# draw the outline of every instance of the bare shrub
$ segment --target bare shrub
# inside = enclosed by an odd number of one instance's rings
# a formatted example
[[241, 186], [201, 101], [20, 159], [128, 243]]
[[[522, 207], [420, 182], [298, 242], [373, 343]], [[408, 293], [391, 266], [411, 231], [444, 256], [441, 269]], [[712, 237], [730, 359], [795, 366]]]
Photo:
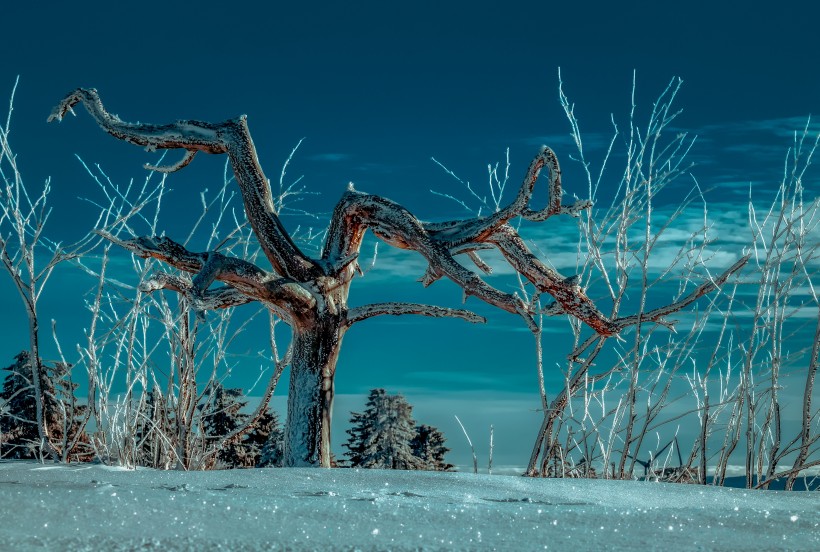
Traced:
[[[637, 123], [634, 95], [626, 130], [621, 131], [613, 119], [614, 135], [597, 169], [587, 158], [578, 121], [561, 85], [560, 95], [593, 203], [603, 183], [618, 182], [617, 192], [608, 207], [588, 209], [581, 215], [577, 279], [598, 304], [611, 303], [613, 319], [628, 302], [638, 303], [637, 312], [645, 312], [662, 287], [677, 283], [676, 304], [715, 279], [713, 268], [733, 259], [752, 259], [753, 268], [740, 273], [696, 311], [685, 314], [675, 333], [639, 321], [625, 338], [606, 347], [596, 336], [587, 339], [576, 319], [567, 319], [576, 344], [564, 369], [564, 386], [548, 401], [538, 336], [538, 374], [544, 417], [529, 463], [528, 474], [548, 476], [637, 477], [705, 483], [710, 471], [716, 484], [723, 484], [738, 445], [743, 445], [747, 486], [764, 486], [773, 479], [787, 476], [790, 489], [798, 472], [817, 465], [818, 409], [812, 406], [813, 383], [817, 368], [817, 338], [806, 348], [804, 316], [818, 309], [816, 289], [818, 262], [818, 199], [804, 199], [806, 172], [819, 142], [809, 134], [809, 126], [796, 134], [774, 202], [763, 210], [749, 198], [747, 236], [724, 240], [732, 250], [719, 252], [710, 247], [716, 237], [713, 219], [686, 157], [695, 138], [669, 128], [679, 112], [671, 107], [682, 82], [674, 78], [653, 105], [646, 124]], [[791, 440], [784, 437], [780, 395], [785, 367], [793, 374], [805, 370], [800, 430]], [[665, 187], [685, 177], [693, 191], [673, 209], [659, 210], [654, 206]], [[676, 426], [696, 420], [700, 429], [684, 460], [679, 447]], [[612, 174], [613, 159], [626, 160], [623, 171]], [[778, 468], [788, 457], [792, 463], [788, 469]], [[548, 304], [543, 314], [557, 314]]]

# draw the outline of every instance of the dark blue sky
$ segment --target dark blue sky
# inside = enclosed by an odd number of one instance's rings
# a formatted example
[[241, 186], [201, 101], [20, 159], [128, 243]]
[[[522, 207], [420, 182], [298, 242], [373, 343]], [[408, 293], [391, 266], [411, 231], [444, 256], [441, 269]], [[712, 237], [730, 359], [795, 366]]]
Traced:
[[[429, 160], [434, 156], [467, 180], [484, 183], [487, 163], [499, 161], [510, 147], [512, 181], [518, 181], [540, 142], [553, 146], [565, 166], [567, 191], [584, 195], [586, 185], [573, 186], [568, 127], [558, 102], [558, 67], [592, 149], [611, 133], [610, 112], [623, 124], [629, 109], [633, 70], [637, 77], [637, 103], [644, 112], [673, 75], [685, 80], [676, 104], [684, 110], [675, 126], [702, 135], [693, 152], [696, 175], [718, 205], [736, 200], [738, 187], [752, 182], [764, 195], [778, 180], [790, 133], [820, 108], [820, 76], [816, 71], [818, 7], [809, 1], [772, 3], [752, 1], [670, 2], [395, 2], [225, 3], [14, 2], [2, 8], [4, 54], [0, 60], [0, 98], [7, 97], [20, 74], [10, 137], [29, 186], [36, 187], [51, 175], [55, 212], [47, 233], [54, 238], [78, 236], [91, 225], [89, 209], [76, 198], [95, 193], [91, 181], [74, 156], [101, 164], [116, 182], [145, 177], [142, 164], [156, 159], [136, 148], [115, 141], [97, 129], [84, 111], [60, 124], [45, 124], [50, 108], [76, 86], [97, 87], [108, 109], [129, 121], [165, 122], [185, 118], [217, 121], [245, 113], [267, 176], [277, 180], [282, 163], [298, 140], [307, 137], [289, 170], [320, 196], [311, 197], [301, 206], [316, 213], [328, 213], [350, 180], [361, 190], [388, 196], [426, 219], [460, 214], [457, 207], [430, 195], [430, 188], [459, 195], [453, 181]], [[481, 329], [454, 320], [373, 320], [347, 335], [336, 384], [340, 394], [358, 394], [377, 386], [407, 393], [422, 419], [425, 411], [442, 419], [422, 420], [447, 428], [451, 440], [460, 439], [449, 419], [459, 411], [429, 397], [457, 390], [465, 404], [501, 393], [519, 407], [472, 416], [477, 433], [490, 423], [511, 425], [506, 435], [527, 440], [538, 425], [518, 431], [529, 410], [536, 390], [531, 338], [508, 314], [487, 312], [493, 319]], [[445, 283], [419, 293], [415, 273], [400, 274], [389, 267], [353, 285], [352, 303], [405, 298], [449, 304], [460, 295]], [[199, 189], [218, 185], [223, 160], [199, 158], [171, 179], [173, 211], [198, 200]], [[52, 294], [44, 297], [44, 315], [76, 332], [84, 315], [76, 296], [91, 285], [70, 276], [51, 282]], [[22, 309], [5, 276], [0, 286], [4, 330], [0, 339], [0, 362], [6, 364], [26, 343]], [[168, 220], [167, 234], [180, 238], [187, 229]], [[661, 200], [674, 205], [684, 190], [673, 191]], [[555, 351], [546, 366], [553, 365], [564, 351]]]

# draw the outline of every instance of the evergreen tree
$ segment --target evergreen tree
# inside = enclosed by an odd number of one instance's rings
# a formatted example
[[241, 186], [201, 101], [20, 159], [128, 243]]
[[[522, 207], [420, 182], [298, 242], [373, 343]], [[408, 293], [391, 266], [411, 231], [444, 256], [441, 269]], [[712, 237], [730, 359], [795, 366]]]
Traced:
[[2, 370], [7, 372], [3, 385], [3, 389], [0, 393], [0, 457], [17, 459], [24, 458], [34, 458], [34, 446], [38, 440], [38, 435], [35, 420], [33, 389], [30, 379], [31, 375], [28, 353], [24, 351], [16, 356], [14, 364]]
[[343, 446], [349, 450], [345, 453], [351, 467], [450, 471], [454, 466], [445, 461], [445, 454], [450, 451], [445, 445], [446, 437], [436, 428], [425, 424], [416, 428], [412, 415], [412, 407], [402, 395], [388, 395], [384, 389], [372, 389], [368, 397], [365, 410], [361, 413], [352, 412], [350, 420], [351, 426], [347, 431], [348, 440]]
[[383, 402], [378, 410], [373, 428], [364, 443], [364, 449], [362, 455], [362, 466], [371, 468], [412, 470], [421, 468], [422, 464], [418, 458], [414, 456], [410, 443], [415, 435], [415, 422], [412, 418], [412, 408], [402, 395], [386, 395]]
[[[237, 429], [247, 420], [247, 415], [241, 412], [248, 402], [242, 400], [242, 390], [237, 388], [227, 389], [219, 382], [212, 382], [208, 387], [205, 394], [206, 402], [200, 406], [202, 413], [202, 425], [204, 434], [212, 442], [217, 442]], [[216, 454], [216, 459], [226, 467], [240, 467], [253, 465], [247, 448], [242, 445], [242, 437], [238, 437], [222, 444], [222, 449]]]
[[362, 467], [362, 457], [364, 450], [364, 444], [372, 431], [375, 421], [377, 406], [383, 402], [387, 392], [383, 389], [372, 389], [367, 399], [365, 413], [351, 412], [350, 427], [346, 432], [349, 436], [348, 441], [343, 446], [349, 450], [345, 454], [348, 458], [350, 467]]
[[145, 401], [141, 409], [141, 414], [135, 434], [135, 439], [139, 456], [137, 462], [141, 465], [158, 469], [169, 469], [173, 461], [173, 455], [166, 437], [170, 432], [170, 414], [167, 407], [166, 400], [160, 388], [156, 387], [152, 390], [147, 392]]
[[268, 409], [258, 420], [255, 428], [248, 435], [246, 445], [252, 448], [256, 467], [282, 467], [284, 451], [284, 435], [278, 415], [273, 409]]
[[[32, 459], [38, 457], [39, 437], [36, 425], [36, 405], [31, 376], [31, 365], [29, 353], [24, 351], [15, 357], [15, 363], [3, 370], [7, 372], [0, 395], [0, 457], [19, 459]], [[78, 386], [68, 378], [72, 366], [62, 363], [47, 366], [44, 362], [40, 385], [43, 396], [43, 418], [47, 436], [52, 446], [62, 455], [64, 442], [73, 447], [68, 456], [69, 460], [77, 461], [90, 460], [91, 452], [83, 449], [89, 440], [81, 425], [87, 406], [77, 404], [74, 394]]]
[[410, 444], [415, 435], [415, 423], [412, 417], [412, 408], [401, 395], [387, 395], [383, 389], [373, 389], [370, 394], [364, 414], [353, 413], [351, 421], [353, 426], [348, 432], [350, 437], [346, 446], [352, 467], [391, 469], [419, 469], [423, 467], [422, 462], [414, 456]]
[[416, 435], [411, 442], [411, 448], [414, 454], [421, 462], [424, 470], [439, 471], [451, 471], [454, 466], [445, 461], [445, 455], [450, 449], [444, 446], [446, 440], [442, 432], [434, 427], [426, 425], [420, 425], [417, 430]]
[[[271, 467], [281, 466], [284, 452], [284, 435], [279, 417], [269, 406], [260, 416], [243, 434], [223, 444], [216, 457], [219, 463], [225, 467], [233, 468]], [[250, 416], [242, 411], [248, 403], [242, 399], [243, 393], [241, 388], [226, 389], [221, 383], [217, 382], [210, 385], [206, 392], [206, 402], [199, 407], [203, 410], [202, 423], [204, 434], [214, 442], [238, 429], [248, 422]]]

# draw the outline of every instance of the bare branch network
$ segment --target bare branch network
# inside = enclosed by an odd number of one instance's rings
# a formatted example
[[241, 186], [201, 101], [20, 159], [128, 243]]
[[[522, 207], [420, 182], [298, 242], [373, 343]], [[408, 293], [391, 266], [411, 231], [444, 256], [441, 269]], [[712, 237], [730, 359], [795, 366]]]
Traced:
[[[649, 312], [612, 319], [603, 314], [571, 277], [565, 277], [538, 260], [509, 222], [518, 217], [539, 223], [561, 213], [575, 216], [592, 205], [586, 200], [563, 206], [560, 168], [554, 152], [546, 146], [535, 156], [512, 203], [487, 216], [436, 223], [423, 222], [396, 202], [349, 187], [334, 209], [320, 258], [310, 258], [298, 247], [279, 220], [271, 190], [263, 172], [244, 116], [220, 123], [190, 120], [161, 125], [129, 123], [106, 111], [96, 90], [79, 88], [70, 94], [53, 110], [49, 120], [60, 120], [81, 102], [103, 130], [118, 139], [149, 149], [184, 149], [184, 158], [172, 167], [146, 167], [169, 173], [186, 167], [198, 152], [227, 155], [235, 173], [248, 221], [272, 270], [267, 270], [245, 260], [227, 256], [215, 251], [195, 253], [167, 237], [134, 237], [122, 240], [108, 233], [103, 236], [142, 258], [154, 258], [192, 276], [188, 279], [161, 273], [141, 285], [144, 292], [167, 289], [185, 294], [199, 310], [223, 309], [252, 301], [261, 301], [293, 328], [294, 340], [285, 453], [287, 465], [330, 465], [329, 432], [335, 365], [344, 332], [353, 324], [375, 316], [414, 314], [435, 317], [456, 317], [472, 322], [485, 322], [482, 317], [465, 310], [406, 303], [382, 303], [347, 309], [349, 283], [360, 269], [357, 259], [366, 229], [390, 246], [419, 252], [429, 264], [420, 280], [425, 287], [445, 276], [462, 288], [465, 298], [472, 295], [489, 304], [522, 317], [532, 331], [537, 332], [534, 308], [515, 294], [505, 293], [485, 283], [478, 271], [489, 273], [489, 267], [478, 257], [478, 251], [495, 247], [515, 270], [534, 285], [539, 292], [551, 295], [556, 302], [548, 307], [548, 314], [567, 314], [579, 319], [597, 333], [574, 353], [575, 357], [596, 340], [612, 337], [628, 326], [646, 322], [672, 325], [665, 318], [713, 290], [747, 263], [747, 256], [679, 302]], [[548, 202], [540, 209], [530, 206], [536, 182], [543, 168], [547, 169]], [[459, 262], [455, 257], [463, 256], [479, 270], [471, 270]]]

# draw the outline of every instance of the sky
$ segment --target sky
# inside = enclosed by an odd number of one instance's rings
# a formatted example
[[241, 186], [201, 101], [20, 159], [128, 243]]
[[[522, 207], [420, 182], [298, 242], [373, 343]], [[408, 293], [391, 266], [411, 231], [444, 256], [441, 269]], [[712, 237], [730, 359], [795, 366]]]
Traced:
[[[53, 211], [46, 234], [69, 242], [94, 224], [88, 199], [99, 193], [78, 158], [101, 165], [114, 182], [145, 179], [143, 164], [157, 157], [104, 135], [83, 111], [59, 124], [45, 124], [52, 106], [77, 86], [97, 88], [107, 108], [128, 121], [168, 122], [187, 118], [217, 121], [246, 114], [264, 171], [275, 182], [291, 149], [304, 138], [287, 172], [313, 192], [298, 207], [319, 215], [319, 219], [284, 217], [285, 225], [320, 224], [351, 180], [358, 189], [392, 198], [426, 221], [466, 215], [460, 206], [429, 191], [463, 196], [464, 189], [432, 161], [432, 157], [475, 185], [486, 183], [488, 163], [502, 162], [509, 147], [513, 187], [541, 143], [550, 145], [564, 164], [566, 192], [584, 197], [585, 191], [558, 96], [558, 68], [594, 160], [599, 161], [612, 130], [612, 117], [623, 126], [629, 113], [634, 78], [638, 115], [644, 115], [673, 76], [684, 80], [675, 104], [683, 110], [674, 127], [699, 136], [690, 158], [708, 199], [725, 218], [744, 213], [749, 186], [766, 199], [782, 174], [782, 161], [792, 136], [820, 106], [820, 79], [810, 58], [817, 49], [816, 26], [820, 9], [809, 2], [777, 2], [587, 2], [376, 2], [248, 3], [200, 2], [193, 6], [175, 2], [113, 3], [89, 1], [73, 11], [58, 2], [14, 3], [4, 7], [2, 40], [7, 49], [0, 60], [0, 98], [8, 98], [19, 74], [9, 139], [29, 187], [37, 187], [51, 177]], [[470, 303], [490, 320], [482, 328], [458, 321], [404, 318], [363, 322], [346, 336], [337, 374], [337, 421], [362, 402], [362, 395], [375, 386], [405, 394], [416, 407], [417, 420], [444, 428], [452, 446], [461, 436], [451, 417], [458, 414], [484, 440], [490, 424], [495, 424], [497, 449], [509, 451], [502, 463], [523, 464], [539, 421], [533, 338], [515, 317]], [[410, 300], [457, 306], [461, 293], [446, 282], [420, 290], [421, 262], [383, 247], [373, 271], [352, 286], [351, 304], [389, 300]], [[199, 156], [192, 165], [168, 179], [173, 190], [162, 227], [170, 237], [184, 236], [202, 189], [220, 186], [224, 160]], [[55, 319], [71, 351], [88, 317], [81, 299], [94, 283], [67, 271], [51, 282], [42, 302], [43, 319]], [[26, 345], [25, 314], [7, 278], [0, 280], [4, 332], [0, 333], [0, 363], [6, 364]], [[546, 348], [545, 366], [555, 366], [564, 354], [560, 320]], [[572, 222], [551, 222], [538, 236], [572, 232]], [[689, 189], [680, 185], [658, 200], [674, 207]], [[249, 341], [259, 340], [264, 347], [264, 329], [249, 330]], [[547, 373], [550, 384], [560, 386], [560, 375]], [[248, 385], [238, 368], [234, 385]], [[467, 457], [461, 442], [456, 463]], [[259, 366], [243, 368], [255, 376]]]

